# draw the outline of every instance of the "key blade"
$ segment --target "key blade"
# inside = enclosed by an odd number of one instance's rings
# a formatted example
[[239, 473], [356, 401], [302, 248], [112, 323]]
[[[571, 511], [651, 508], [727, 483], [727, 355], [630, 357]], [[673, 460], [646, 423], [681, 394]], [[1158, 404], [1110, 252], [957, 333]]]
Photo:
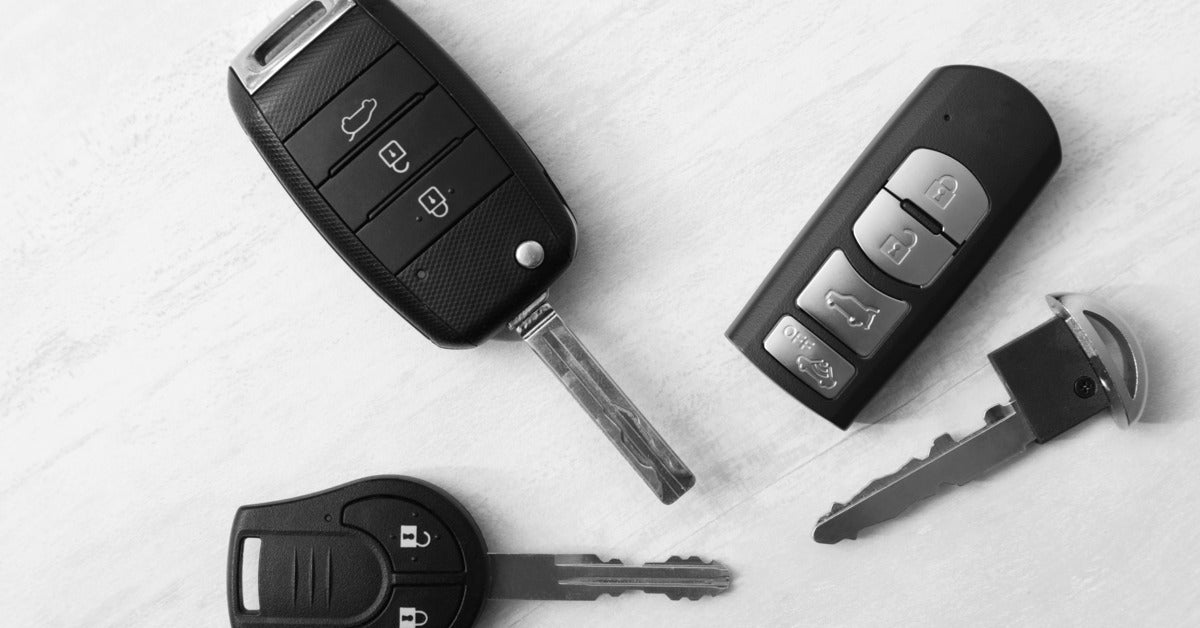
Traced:
[[542, 298], [510, 325], [510, 329], [517, 332], [552, 371], [591, 417], [639, 475], [664, 504], [672, 504], [696, 483], [694, 475], [567, 326], [551, 305]]
[[948, 435], [939, 436], [926, 459], [912, 459], [895, 473], [876, 480], [845, 504], [835, 504], [829, 513], [818, 521], [813, 534], [816, 542], [831, 544], [847, 539], [855, 539], [863, 529], [898, 516], [914, 504], [934, 495], [945, 485], [965, 485], [1003, 462], [1022, 452], [1036, 440], [1028, 421], [1013, 404], [992, 407], [985, 416], [987, 425], [958, 442]]
[[662, 563], [649, 563], [642, 565], [626, 565], [616, 559], [605, 561], [594, 555], [490, 554], [492, 577], [491, 599], [502, 599], [592, 601], [605, 594], [618, 596], [627, 591], [634, 590], [665, 595], [672, 600], [688, 599], [697, 600], [703, 597], [719, 595], [730, 588], [732, 577], [729, 569], [719, 562], [706, 562], [696, 557], [686, 558], [673, 557]]

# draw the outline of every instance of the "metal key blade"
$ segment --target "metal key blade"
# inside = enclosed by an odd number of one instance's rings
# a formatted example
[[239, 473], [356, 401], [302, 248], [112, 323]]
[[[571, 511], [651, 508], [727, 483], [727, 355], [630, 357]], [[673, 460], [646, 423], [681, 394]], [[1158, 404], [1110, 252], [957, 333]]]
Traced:
[[493, 583], [490, 598], [495, 599], [555, 600], [592, 601], [604, 594], [616, 596], [630, 590], [662, 594], [673, 600], [686, 599], [694, 600], [723, 593], [730, 587], [732, 577], [727, 567], [717, 562], [705, 562], [695, 557], [684, 559], [672, 556], [667, 562], [628, 566], [617, 560], [603, 561], [595, 555], [494, 554], [490, 556]]
[[695, 476], [587, 350], [543, 297], [508, 326], [517, 332], [549, 367], [664, 504], [672, 504], [695, 484]]
[[939, 436], [926, 459], [913, 459], [894, 474], [876, 480], [845, 504], [835, 504], [831, 511], [818, 521], [813, 534], [816, 542], [833, 544], [846, 539], [854, 539], [865, 528], [896, 517], [914, 504], [937, 493], [941, 487], [952, 484], [961, 486], [975, 479], [1001, 463], [1022, 452], [1037, 439], [1029, 423], [1016, 406], [1010, 403], [993, 407], [985, 416], [988, 425], [957, 442], [948, 435]]

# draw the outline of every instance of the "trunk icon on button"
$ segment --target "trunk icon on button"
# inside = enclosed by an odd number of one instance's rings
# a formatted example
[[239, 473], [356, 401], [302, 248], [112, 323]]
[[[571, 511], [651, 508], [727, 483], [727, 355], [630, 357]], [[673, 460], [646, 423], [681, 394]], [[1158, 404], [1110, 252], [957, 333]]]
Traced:
[[358, 109], [350, 115], [342, 118], [341, 123], [341, 128], [343, 132], [349, 136], [349, 141], [353, 142], [357, 134], [365, 128], [370, 123], [374, 113], [378, 104], [377, 100], [373, 98], [369, 98], [362, 101]]

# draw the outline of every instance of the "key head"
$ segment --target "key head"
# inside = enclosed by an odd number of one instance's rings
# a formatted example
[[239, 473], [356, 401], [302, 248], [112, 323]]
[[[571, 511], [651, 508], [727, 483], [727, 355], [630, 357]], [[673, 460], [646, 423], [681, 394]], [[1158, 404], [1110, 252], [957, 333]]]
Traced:
[[[1062, 293], [1047, 295], [1047, 301], [1057, 316], [1065, 322], [1081, 345], [1099, 379], [1100, 391], [1108, 397], [1112, 418], [1123, 429], [1141, 420], [1147, 404], [1148, 382], [1145, 353], [1140, 342], [1130, 326], [1121, 315], [1100, 300], [1085, 294]], [[1088, 394], [1087, 389], [1080, 389], [1077, 394]]]
[[486, 546], [476, 523], [459, 503], [437, 487], [411, 478], [387, 476], [366, 479], [300, 498], [242, 507], [235, 516], [228, 560], [228, 601], [232, 627], [270, 626], [280, 628], [322, 626], [352, 628], [464, 628], [473, 624], [482, 609], [490, 586]]
[[[389, 0], [301, 0], [262, 33], [233, 61], [228, 83], [230, 99], [238, 119], [269, 167], [322, 236], [376, 293], [423, 334], [442, 347], [468, 347], [482, 343], [534, 301], [567, 268], [575, 252], [576, 226], [566, 203], [534, 154], [482, 91], [438, 45]], [[519, 252], [525, 243], [536, 243], [541, 251], [540, 264], [528, 264]]]

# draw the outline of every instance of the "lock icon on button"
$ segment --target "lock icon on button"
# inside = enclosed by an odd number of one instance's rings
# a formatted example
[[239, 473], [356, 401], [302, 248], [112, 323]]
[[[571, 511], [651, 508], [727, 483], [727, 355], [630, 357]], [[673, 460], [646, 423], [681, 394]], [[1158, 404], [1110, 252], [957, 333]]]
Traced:
[[399, 611], [399, 628], [417, 628], [424, 626], [428, 623], [428, 614], [423, 611], [413, 607], [401, 607]]
[[416, 548], [424, 548], [430, 545], [432, 538], [429, 532], [419, 530], [418, 526], [410, 525], [401, 525], [400, 544], [401, 548], [409, 549]]
[[935, 180], [926, 191], [925, 196], [931, 200], [942, 210], [946, 210], [955, 197], [959, 185], [957, 180], [953, 177], [949, 175], [944, 175]]
[[918, 242], [918, 237], [916, 233], [908, 229], [903, 229], [902, 235], [904, 239], [895, 235], [889, 235], [879, 250], [898, 266], [903, 264]]

